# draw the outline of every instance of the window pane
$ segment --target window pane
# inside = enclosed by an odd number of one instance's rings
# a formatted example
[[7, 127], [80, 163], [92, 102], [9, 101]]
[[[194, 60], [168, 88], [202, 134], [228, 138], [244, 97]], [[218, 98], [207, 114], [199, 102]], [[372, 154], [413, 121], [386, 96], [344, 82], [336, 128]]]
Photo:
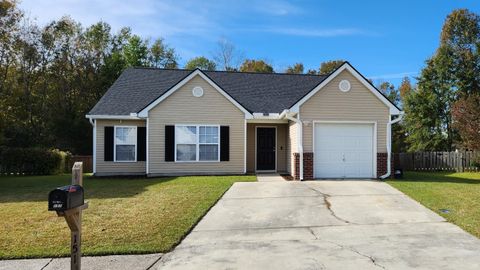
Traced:
[[194, 126], [177, 126], [175, 130], [175, 139], [176, 143], [181, 144], [195, 144], [196, 142], [196, 127]]
[[196, 161], [196, 145], [194, 144], [177, 144], [177, 160], [180, 161]]
[[133, 127], [117, 127], [115, 132], [116, 134], [116, 143], [119, 144], [135, 144], [136, 138], [136, 129]]
[[199, 160], [205, 161], [209, 160], [213, 161], [217, 161], [218, 159], [218, 145], [200, 145], [199, 148]]
[[135, 161], [135, 145], [117, 145], [116, 148], [116, 160], [119, 161]]
[[218, 127], [200, 127], [200, 135], [199, 142], [202, 143], [218, 143]]

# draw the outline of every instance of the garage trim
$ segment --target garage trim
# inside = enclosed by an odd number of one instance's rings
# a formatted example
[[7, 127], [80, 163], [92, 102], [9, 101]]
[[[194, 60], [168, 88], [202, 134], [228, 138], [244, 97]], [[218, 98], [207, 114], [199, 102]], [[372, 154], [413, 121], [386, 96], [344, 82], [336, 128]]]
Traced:
[[[372, 161], [373, 167], [373, 174], [374, 178], [377, 178], [377, 142], [377, 121], [356, 121], [352, 120], [352, 121], [348, 120], [344, 121], [324, 120], [315, 120], [313, 121], [312, 122], [312, 149], [314, 160], [315, 158], [315, 124], [319, 123], [320, 124], [324, 123], [335, 124], [373, 124], [374, 129], [373, 132], [373, 142], [374, 140], [373, 147]], [[314, 179], [315, 177], [315, 166], [312, 166], [313, 173]]]

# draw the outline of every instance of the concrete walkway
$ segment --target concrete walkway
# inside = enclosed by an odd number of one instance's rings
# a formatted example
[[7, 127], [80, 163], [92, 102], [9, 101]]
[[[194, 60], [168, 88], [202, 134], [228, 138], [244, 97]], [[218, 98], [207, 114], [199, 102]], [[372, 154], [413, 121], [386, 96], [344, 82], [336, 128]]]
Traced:
[[447, 222], [441, 217], [385, 183], [376, 181], [329, 181], [303, 182], [273, 181], [272, 182], [236, 183], [210, 211], [173, 252], [164, 255], [152, 269], [480, 269], [480, 240], [465, 232], [458, 227]]
[[257, 174], [257, 181], [260, 182], [283, 182], [285, 181], [283, 177], [278, 174], [268, 174], [264, 173], [266, 174]]

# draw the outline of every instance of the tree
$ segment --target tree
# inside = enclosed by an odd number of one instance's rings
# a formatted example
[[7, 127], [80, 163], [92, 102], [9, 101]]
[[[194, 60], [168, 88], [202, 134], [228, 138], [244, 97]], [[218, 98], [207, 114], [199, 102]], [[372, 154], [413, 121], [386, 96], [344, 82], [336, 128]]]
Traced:
[[217, 66], [221, 68], [221, 70], [232, 71], [237, 69], [238, 65], [244, 57], [242, 52], [237, 49], [233, 43], [224, 38], [223, 38], [218, 41], [216, 50], [213, 54], [213, 58]]
[[398, 89], [395, 89], [394, 85], [388, 82], [382, 82], [377, 88], [394, 104], [398, 106], [400, 105], [400, 97]]
[[154, 42], [150, 47], [148, 41], [132, 34], [130, 28], [122, 28], [118, 33], [112, 33], [109, 25], [102, 21], [85, 28], [69, 17], [63, 17], [40, 27], [26, 16], [18, 9], [16, 1], [1, 1], [0, 7], [0, 147], [52, 147], [70, 151], [76, 154], [92, 154], [92, 127], [85, 117], [88, 112], [118, 77], [125, 68], [132, 66], [176, 67], [177, 58], [173, 49], [165, 45], [162, 40]]
[[178, 68], [178, 57], [176, 54], [174, 49], [169, 47], [168, 45], [164, 44], [164, 40], [160, 38], [156, 40], [152, 45], [149, 50], [149, 65], [153, 67], [160, 68], [167, 68], [171, 69]]
[[320, 66], [318, 74], [321, 75], [327, 75], [333, 72], [345, 62], [344, 60], [329, 60], [331, 61], [322, 62]]
[[285, 72], [289, 74], [303, 74], [304, 70], [304, 67], [302, 63], [297, 63], [292, 66], [289, 66], [286, 70]]
[[479, 92], [480, 72], [480, 56], [478, 50], [480, 43], [480, 17], [463, 8], [453, 11], [446, 19], [442, 29], [439, 47], [433, 56], [428, 60], [418, 79], [417, 90], [407, 96], [405, 100], [406, 122], [406, 128], [411, 151], [420, 150], [432, 151], [453, 150], [457, 144], [461, 144], [461, 138], [456, 130], [452, 125], [452, 117], [451, 110], [454, 103], [459, 99]]
[[406, 96], [410, 94], [413, 90], [410, 79], [408, 77], [404, 77], [402, 80], [400, 85], [399, 88], [398, 88], [401, 99], [404, 100]]
[[450, 13], [444, 23], [441, 33], [440, 46], [436, 54], [436, 58], [441, 61], [444, 66], [445, 77], [462, 93], [467, 95], [473, 93], [478, 93], [480, 82], [480, 57], [479, 53], [480, 43], [480, 16], [465, 9], [458, 9]]
[[470, 96], [466, 96], [461, 98], [454, 103], [452, 110], [453, 120], [454, 120], [453, 124], [455, 128], [459, 131], [464, 147], [470, 150], [480, 150], [480, 94], [471, 94]]
[[243, 72], [250, 72], [269, 73], [273, 73], [274, 71], [272, 66], [268, 64], [263, 60], [260, 60], [248, 59], [244, 61], [240, 67], [240, 71]]
[[307, 70], [306, 74], [313, 75], [317, 75], [318, 74], [316, 70], [312, 69], [308, 69], [310, 70]]
[[205, 57], [201, 56], [202, 57], [196, 57], [189, 60], [185, 66], [185, 70], [186, 69], [192, 70], [198, 68], [202, 70], [212, 71], [216, 70], [216, 63], [213, 61], [212, 61]]
[[136, 35], [134, 35], [129, 38], [127, 43], [123, 49], [123, 56], [125, 60], [127, 66], [146, 66], [148, 62], [148, 55], [149, 51], [146, 42]]
[[16, 1], [7, 1], [0, 1], [0, 85], [0, 145], [7, 143], [7, 129], [4, 127], [11, 126], [13, 121], [15, 121], [13, 112], [14, 108], [10, 102], [13, 92], [13, 86], [15, 83], [15, 79], [16, 71], [13, 67], [15, 64], [17, 49], [15, 45], [15, 40], [18, 38], [20, 23], [24, 15], [21, 11], [16, 8]]
[[408, 151], [412, 152], [419, 151], [427, 151], [445, 149], [445, 142], [446, 138], [445, 134], [441, 132], [442, 129], [438, 120], [440, 118], [438, 110], [432, 109], [431, 107], [435, 102], [435, 95], [431, 92], [420, 89], [408, 95], [404, 101], [404, 109], [405, 113], [404, 122], [405, 130], [407, 135], [406, 140], [408, 147]]

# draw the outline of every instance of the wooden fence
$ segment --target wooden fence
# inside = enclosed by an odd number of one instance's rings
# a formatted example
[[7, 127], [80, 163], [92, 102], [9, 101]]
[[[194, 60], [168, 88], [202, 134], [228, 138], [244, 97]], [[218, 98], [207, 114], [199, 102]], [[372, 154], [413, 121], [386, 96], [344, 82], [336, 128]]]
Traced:
[[426, 170], [437, 171], [455, 171], [459, 172], [468, 171], [479, 171], [480, 169], [479, 164], [475, 164], [479, 161], [480, 152], [468, 151], [461, 152], [426, 152], [404, 153], [394, 153], [394, 164], [395, 168], [401, 168], [407, 171], [417, 170], [420, 171]]
[[72, 171], [71, 170], [71, 169], [74, 163], [79, 161], [83, 162], [83, 172], [86, 173], [92, 173], [93, 171], [93, 157], [91, 156], [86, 156], [74, 155], [66, 165], [66, 172]]

